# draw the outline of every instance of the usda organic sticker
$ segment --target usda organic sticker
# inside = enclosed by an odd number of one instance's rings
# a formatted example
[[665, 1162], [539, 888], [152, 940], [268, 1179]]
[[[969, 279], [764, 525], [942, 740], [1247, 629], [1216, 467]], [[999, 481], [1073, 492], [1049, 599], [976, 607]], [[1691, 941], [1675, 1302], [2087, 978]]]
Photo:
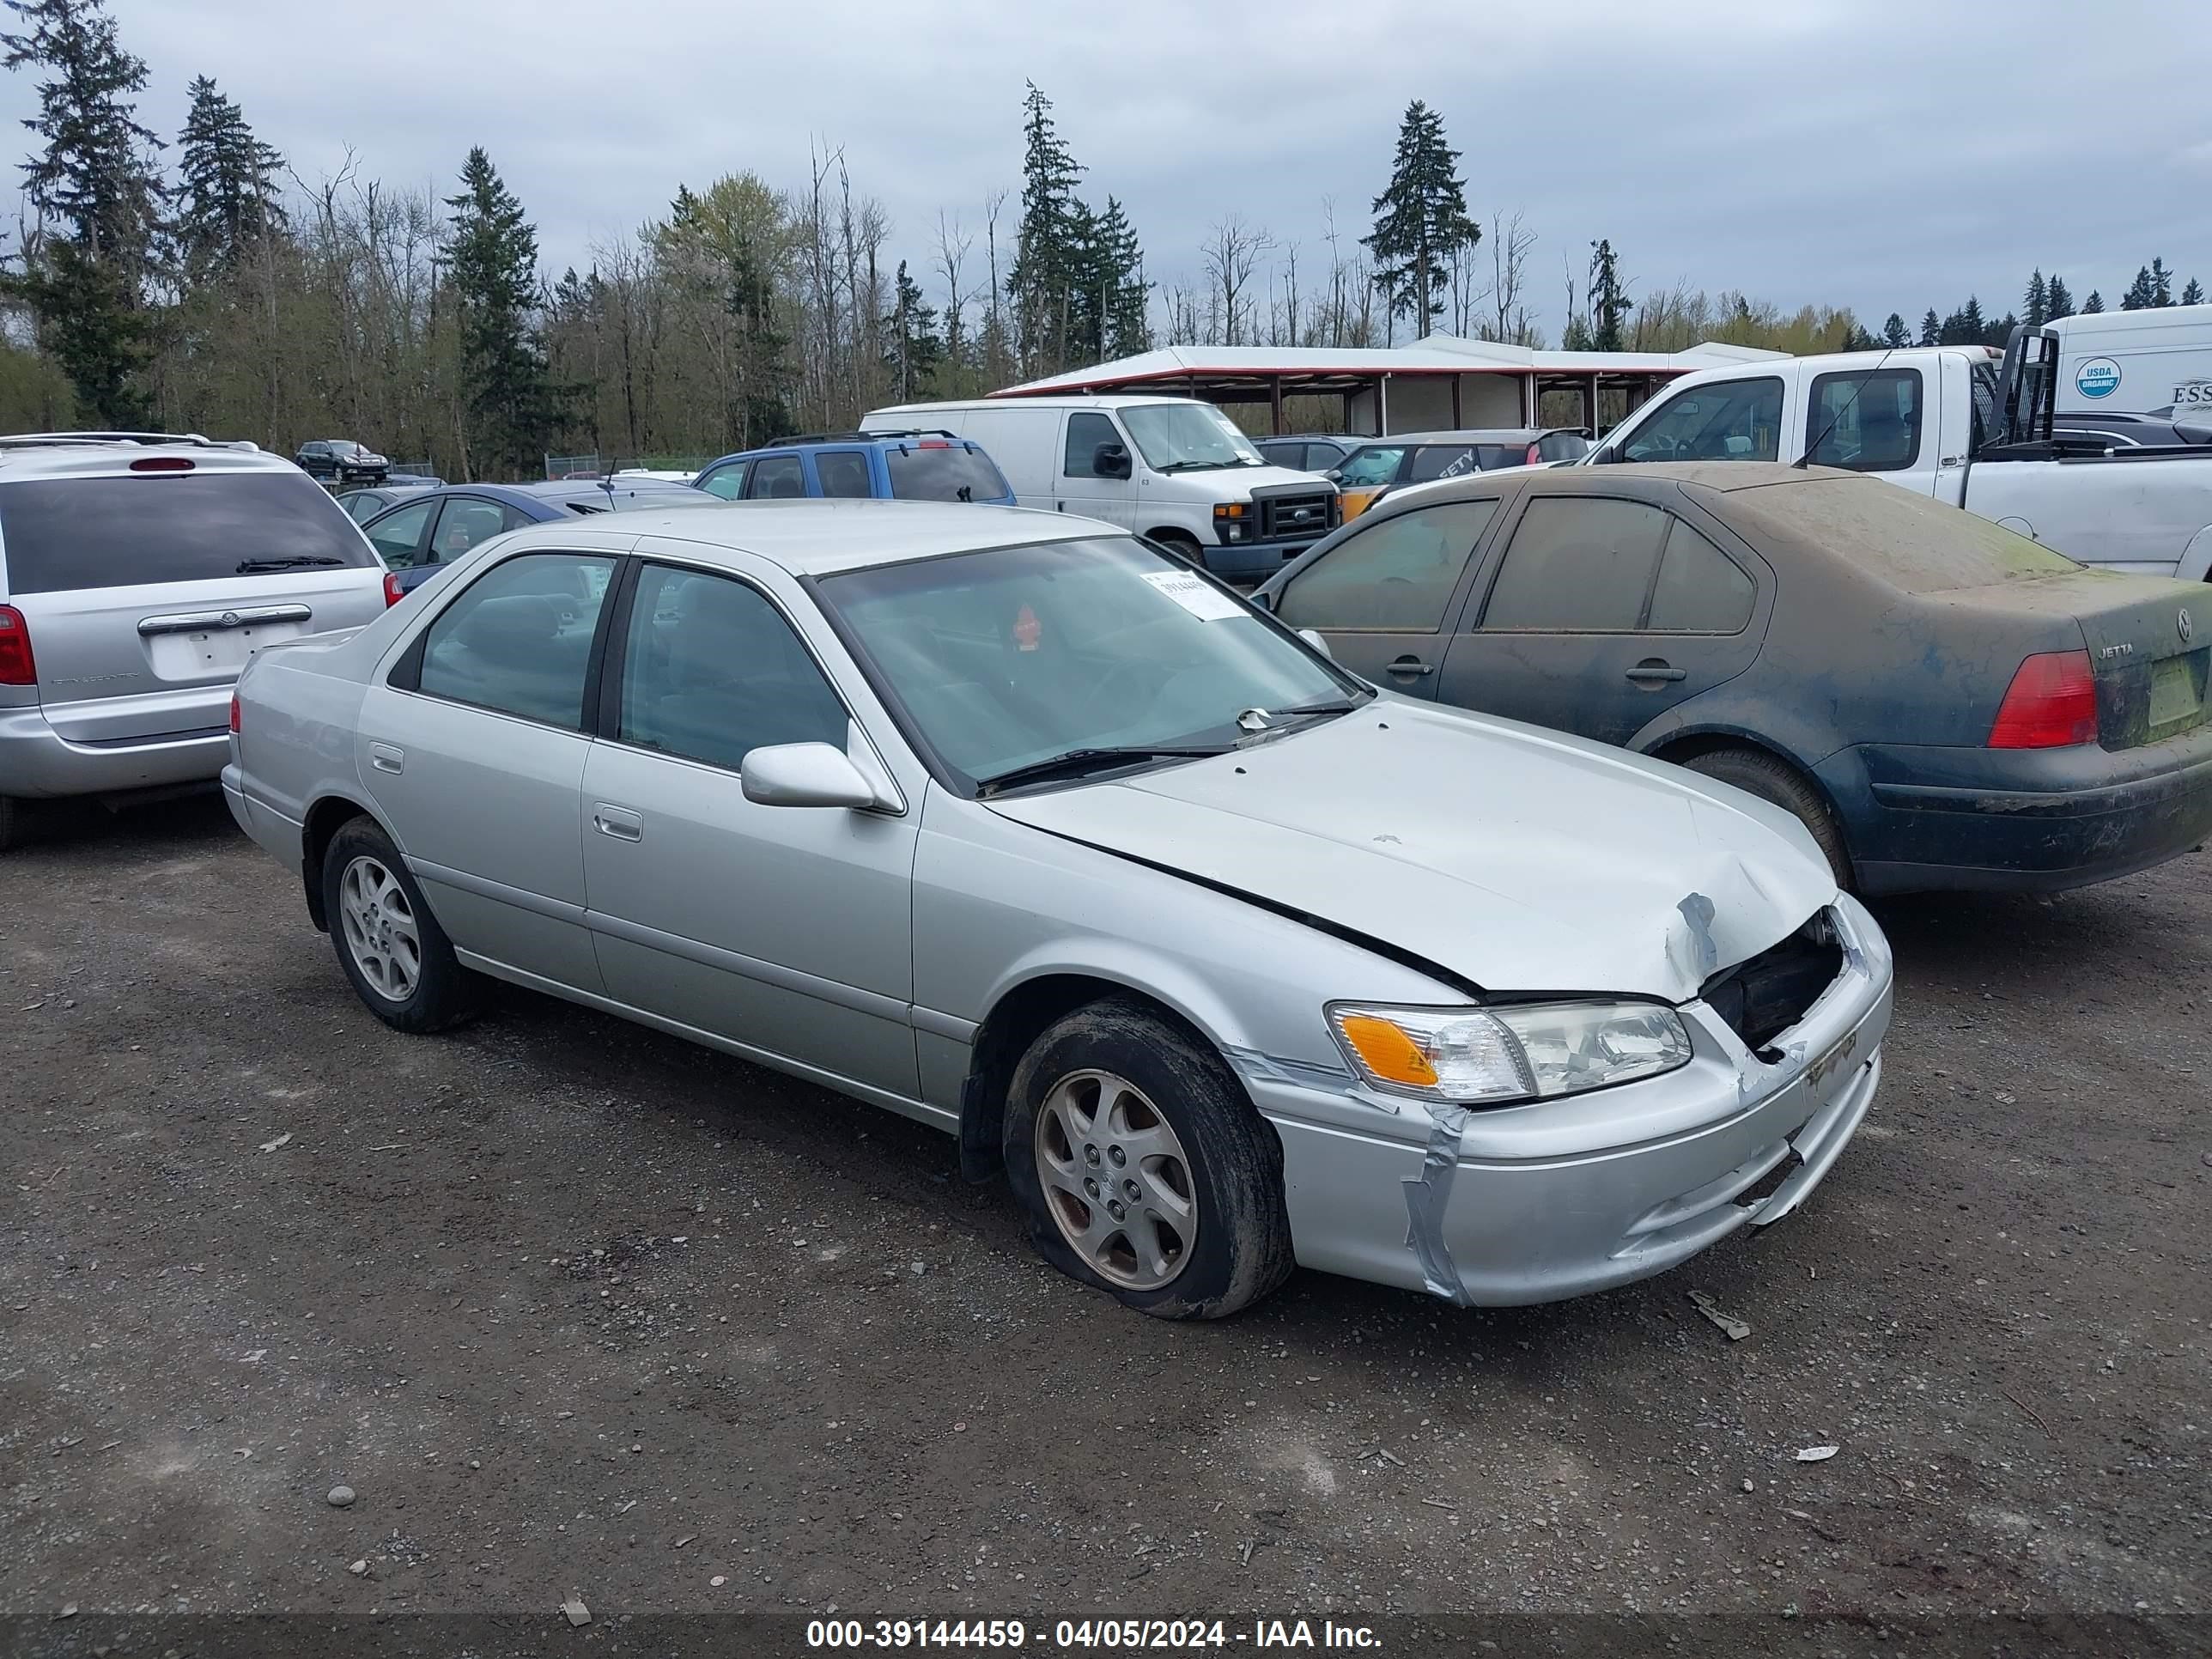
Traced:
[[2102, 399], [2112, 394], [2121, 384], [2122, 374], [2119, 365], [2110, 357], [2097, 357], [2081, 363], [2076, 373], [2076, 388], [2081, 396], [2093, 399]]

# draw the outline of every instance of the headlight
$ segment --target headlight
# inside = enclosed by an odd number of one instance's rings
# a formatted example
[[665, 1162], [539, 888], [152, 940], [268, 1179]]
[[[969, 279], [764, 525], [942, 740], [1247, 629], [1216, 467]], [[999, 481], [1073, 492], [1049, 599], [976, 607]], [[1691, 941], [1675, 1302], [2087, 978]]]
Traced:
[[1357, 1073], [1389, 1092], [1440, 1102], [1492, 1103], [1558, 1097], [1662, 1073], [1686, 1065], [1692, 1054], [1688, 1032], [1674, 1010], [1657, 1004], [1630, 1002], [1561, 1002], [1488, 1008], [1425, 1008], [1334, 1003], [1327, 1010], [1331, 1029]]

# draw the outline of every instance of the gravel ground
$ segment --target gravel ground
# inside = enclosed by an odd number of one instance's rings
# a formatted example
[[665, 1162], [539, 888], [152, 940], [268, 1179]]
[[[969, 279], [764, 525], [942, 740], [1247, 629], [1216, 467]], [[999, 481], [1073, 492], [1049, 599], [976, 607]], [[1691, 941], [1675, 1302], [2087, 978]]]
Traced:
[[[2060, 899], [1920, 900], [1884, 909], [1902, 975], [1884, 1096], [1837, 1171], [1797, 1216], [1651, 1282], [1559, 1307], [1473, 1312], [1311, 1273], [1236, 1322], [1190, 1328], [1147, 1321], [1059, 1278], [1032, 1258], [1005, 1191], [961, 1184], [948, 1139], [775, 1074], [522, 992], [448, 1037], [400, 1036], [359, 1007], [287, 873], [235, 836], [219, 805], [198, 800], [93, 823], [0, 861], [0, 1019], [8, 1036], [0, 1225], [0, 1616], [55, 1652], [98, 1614], [548, 1613], [576, 1592], [605, 1632], [623, 1611], [1073, 1618], [1127, 1613], [1337, 1616], [1456, 1612], [1727, 1615], [1751, 1627], [2028, 1618], [2012, 1650], [2071, 1645], [2093, 1615], [2130, 1615], [2140, 1650], [2203, 1633], [2212, 1578], [2212, 1363], [2208, 1363], [2212, 855]], [[1753, 1328], [1733, 1343], [1688, 1301], [1696, 1289]]]

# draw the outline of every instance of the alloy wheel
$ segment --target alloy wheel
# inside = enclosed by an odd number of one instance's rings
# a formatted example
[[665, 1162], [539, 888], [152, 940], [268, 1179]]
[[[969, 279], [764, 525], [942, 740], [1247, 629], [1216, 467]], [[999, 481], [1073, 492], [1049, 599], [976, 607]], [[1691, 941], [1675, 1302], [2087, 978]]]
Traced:
[[1132, 1082], [1109, 1072], [1085, 1070], [1069, 1073], [1049, 1088], [1036, 1118], [1035, 1158], [1046, 1204], [1064, 1240], [1097, 1272], [1118, 1285], [1146, 1291], [1167, 1285], [1182, 1271], [1197, 1239], [1200, 1219], [1190, 1162], [1167, 1118]]
[[342, 929], [349, 955], [364, 980], [383, 999], [398, 1004], [412, 997], [422, 973], [422, 948], [416, 921], [406, 893], [388, 868], [375, 856], [358, 855], [349, 863], [342, 875], [339, 893]]

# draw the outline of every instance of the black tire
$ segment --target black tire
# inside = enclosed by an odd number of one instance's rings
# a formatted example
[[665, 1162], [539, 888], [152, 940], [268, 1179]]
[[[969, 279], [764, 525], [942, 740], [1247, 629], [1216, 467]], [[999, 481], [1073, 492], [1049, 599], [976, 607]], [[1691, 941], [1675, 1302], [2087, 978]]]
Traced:
[[[1112, 998], [1065, 1015], [1038, 1036], [1014, 1071], [1004, 1115], [1003, 1150], [1011, 1186], [1024, 1208], [1036, 1249], [1054, 1267], [1142, 1312], [1165, 1319], [1214, 1319], [1234, 1314], [1274, 1289], [1295, 1265], [1284, 1194], [1281, 1146], [1218, 1056], [1184, 1030], [1134, 1001]], [[1063, 1188], [1049, 1196], [1040, 1165], [1039, 1125], [1058, 1122], [1047, 1103], [1064, 1082], [1092, 1072], [1109, 1073], [1132, 1085], [1171, 1133], [1188, 1185], [1194, 1237], [1178, 1252], [1171, 1275], [1156, 1285], [1121, 1282], [1072, 1245], [1054, 1218], [1054, 1205], [1087, 1202]], [[1089, 1166], [1106, 1174], [1103, 1159]]]
[[1184, 532], [1169, 531], [1158, 533], [1150, 538], [1176, 556], [1201, 568], [1206, 568], [1201, 545], [1196, 538]]
[[1776, 757], [1759, 750], [1731, 746], [1693, 756], [1682, 763], [1687, 769], [1730, 784], [1790, 812], [1804, 823], [1828, 861], [1838, 886], [1849, 891], [1853, 886], [1852, 866], [1843, 833], [1823, 797], [1795, 768]]
[[[327, 847], [322, 869], [323, 897], [333, 945], [343, 969], [363, 1003], [387, 1024], [410, 1034], [427, 1034], [447, 1029], [474, 1015], [479, 1005], [481, 981], [461, 966], [398, 852], [383, 831], [368, 817], [356, 817], [339, 829]], [[348, 874], [358, 863], [381, 872], [402, 902], [390, 908], [394, 915], [404, 914], [416, 945], [411, 982], [392, 981], [406, 994], [395, 996], [373, 976], [378, 970], [363, 963], [380, 960], [371, 939], [368, 948], [357, 945], [345, 887]]]

